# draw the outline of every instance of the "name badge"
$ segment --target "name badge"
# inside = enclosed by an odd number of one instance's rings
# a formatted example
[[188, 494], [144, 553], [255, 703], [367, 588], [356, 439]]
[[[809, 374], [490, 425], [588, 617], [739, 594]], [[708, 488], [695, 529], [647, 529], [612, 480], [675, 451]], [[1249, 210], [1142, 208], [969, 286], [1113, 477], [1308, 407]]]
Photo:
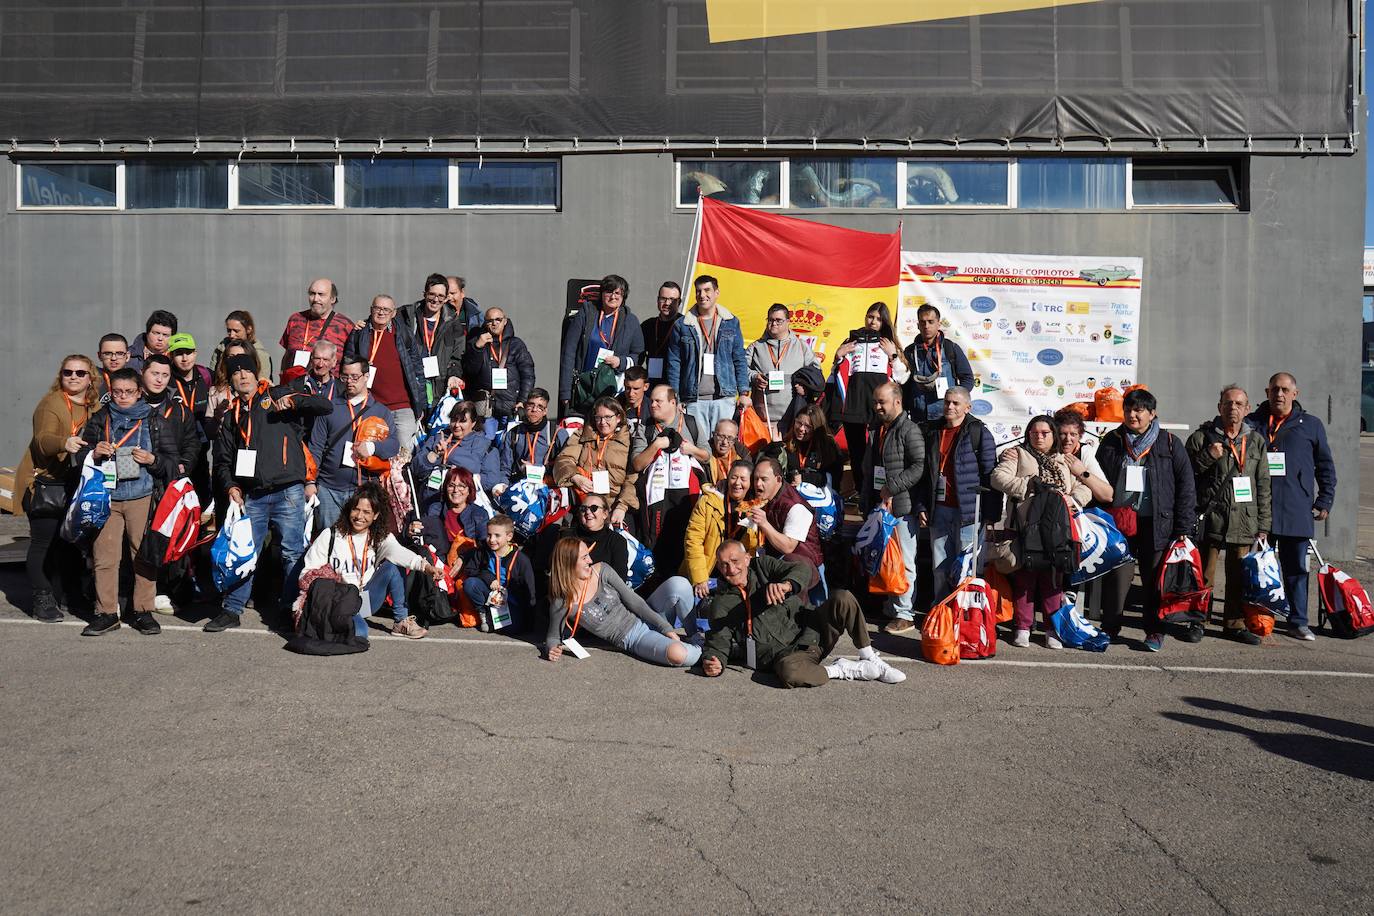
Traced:
[[1281, 477], [1286, 476], [1286, 455], [1282, 452], [1270, 452], [1266, 455], [1269, 472], [1271, 477]]
[[422, 358], [423, 373], [426, 378], [437, 378], [440, 373], [437, 356], [427, 356]]
[[108, 490], [114, 490], [117, 482], [117, 472], [115, 460], [112, 458], [99, 464], [98, 467], [104, 479], [104, 487]]
[[296, 350], [294, 353], [293, 366], [296, 367], [308, 368], [311, 358], [311, 351], [307, 350]]
[[711, 353], [704, 353], [702, 359], [702, 371], [703, 375], [715, 375], [715, 354]]
[[661, 379], [665, 377], [664, 358], [649, 357], [647, 361], [647, 371], [651, 379]]
[[493, 368], [491, 371], [491, 385], [493, 391], [506, 391], [508, 384], [508, 370], [504, 368]]
[[785, 384], [784, 373], [782, 370], [771, 370], [768, 374], [768, 390], [771, 392], [779, 392], [783, 390]]
[[377, 366], [369, 366], [366, 384], [367, 388], [370, 389], [374, 383], [377, 371]]
[[1145, 489], [1145, 470], [1143, 466], [1137, 465], [1128, 465], [1126, 469], [1126, 480], [1125, 484], [1127, 492], [1139, 493], [1143, 493]]
[[613, 357], [615, 354], [613, 350], [603, 347], [598, 349], [595, 365], [598, 367], [607, 362], [608, 358]]
[[943, 474], [936, 477], [935, 494], [935, 498], [937, 502], [943, 502], [948, 498], [947, 485], [947, 480]]
[[525, 464], [525, 480], [532, 483], [539, 484], [543, 484], [546, 470], [544, 465]]
[[575, 658], [580, 659], [586, 659], [590, 657], [589, 653], [584, 649], [576, 639], [570, 636], [566, 638], [562, 641], [562, 647]]
[[935, 393], [937, 398], [943, 399], [950, 386], [948, 380], [943, 377], [940, 377], [935, 380]]
[[878, 465], [873, 467], [873, 486], [874, 490], [883, 488], [886, 484], [887, 480], [887, 474], [884, 466]]
[[1232, 477], [1234, 501], [1237, 503], [1249, 503], [1253, 501], [1253, 491], [1251, 479], [1249, 476]]
[[357, 466], [353, 454], [353, 444], [345, 442], [341, 457], [341, 466], [353, 468]]
[[235, 465], [235, 477], [253, 478], [256, 473], [256, 449], [241, 448], [236, 452]]
[[597, 470], [592, 472], [593, 494], [608, 495], [610, 492], [610, 476], [608, 470]]
[[747, 637], [745, 642], [746, 654], [746, 666], [750, 669], [754, 669], [757, 667], [756, 646], [756, 640], [752, 637]]
[[442, 465], [432, 471], [427, 480], [427, 488], [435, 491], [441, 487], [445, 474], [445, 470]]

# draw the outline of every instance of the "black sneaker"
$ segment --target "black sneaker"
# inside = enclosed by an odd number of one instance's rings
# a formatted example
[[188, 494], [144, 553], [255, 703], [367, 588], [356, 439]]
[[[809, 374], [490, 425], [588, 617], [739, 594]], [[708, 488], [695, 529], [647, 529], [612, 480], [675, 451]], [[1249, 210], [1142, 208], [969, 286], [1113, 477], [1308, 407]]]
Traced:
[[63, 620], [63, 615], [52, 593], [47, 591], [36, 591], [33, 595], [33, 601], [31, 613], [33, 618], [41, 622], [57, 622]]
[[1260, 636], [1245, 628], [1227, 628], [1225, 631], [1226, 638], [1242, 643], [1246, 645], [1255, 646], [1261, 645], [1262, 641]]
[[204, 626], [203, 631], [209, 633], [215, 633], [240, 626], [240, 619], [239, 615], [224, 611], [212, 619]]
[[1182, 641], [1195, 644], [1201, 642], [1204, 636], [1205, 632], [1204, 626], [1199, 623], [1188, 624], [1179, 634], [1178, 638]]
[[97, 636], [116, 630], [121, 626], [118, 614], [100, 613], [95, 615], [91, 621], [81, 632], [81, 636]]
[[146, 635], [155, 635], [160, 634], [162, 629], [158, 621], [153, 617], [152, 613], [144, 611], [135, 614], [129, 619], [130, 626], [140, 633]]

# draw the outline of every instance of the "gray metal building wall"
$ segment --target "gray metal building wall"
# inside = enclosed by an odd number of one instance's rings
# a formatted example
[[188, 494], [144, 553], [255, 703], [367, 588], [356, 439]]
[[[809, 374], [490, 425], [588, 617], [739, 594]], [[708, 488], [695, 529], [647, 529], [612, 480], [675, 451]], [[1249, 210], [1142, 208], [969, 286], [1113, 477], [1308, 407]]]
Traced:
[[[314, 276], [329, 276], [339, 284], [343, 312], [359, 318], [373, 293], [389, 292], [402, 301], [417, 299], [422, 278], [431, 271], [464, 274], [475, 299], [510, 311], [539, 364], [539, 384], [552, 388], [557, 382], [557, 337], [567, 278], [622, 273], [631, 283], [630, 305], [642, 319], [650, 313], [658, 281], [682, 276], [694, 216], [673, 209], [673, 158], [666, 154], [623, 153], [564, 157], [561, 208], [559, 212], [172, 212], [76, 213], [16, 211], [14, 163], [0, 166], [0, 311], [7, 319], [0, 350], [6, 383], [0, 391], [0, 463], [14, 463], [27, 443], [31, 411], [66, 352], [94, 353], [99, 335], [117, 329], [132, 338], [152, 308], [171, 308], [204, 344], [218, 338], [226, 311], [248, 308], [273, 347], [289, 311], [303, 307], [305, 287]], [[1249, 212], [975, 213], [904, 213], [904, 244], [908, 249], [1142, 256], [1145, 263], [1140, 376], [1160, 398], [1164, 420], [1193, 424], [1212, 415], [1221, 383], [1240, 382], [1258, 403], [1267, 375], [1280, 368], [1296, 373], [1304, 407], [1328, 421], [1342, 484], [1328, 530], [1335, 556], [1354, 555], [1358, 475], [1361, 238], [1365, 179], [1363, 153], [1356, 156], [1254, 156], [1249, 169]], [[895, 214], [829, 213], [824, 220], [856, 228], [890, 232]]]

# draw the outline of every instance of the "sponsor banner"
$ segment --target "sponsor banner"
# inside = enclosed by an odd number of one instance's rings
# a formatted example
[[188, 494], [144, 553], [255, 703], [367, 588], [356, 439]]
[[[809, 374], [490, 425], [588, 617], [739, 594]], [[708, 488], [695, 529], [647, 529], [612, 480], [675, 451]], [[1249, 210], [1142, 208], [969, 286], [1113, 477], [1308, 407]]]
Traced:
[[897, 323], [903, 343], [916, 339], [918, 307], [928, 303], [940, 309], [944, 334], [964, 348], [973, 371], [972, 412], [989, 425], [999, 445], [1021, 437], [1027, 418], [1054, 410], [1074, 401], [1091, 401], [1097, 389], [1136, 383], [1143, 263], [1141, 258], [1019, 255], [1007, 254], [904, 252]]

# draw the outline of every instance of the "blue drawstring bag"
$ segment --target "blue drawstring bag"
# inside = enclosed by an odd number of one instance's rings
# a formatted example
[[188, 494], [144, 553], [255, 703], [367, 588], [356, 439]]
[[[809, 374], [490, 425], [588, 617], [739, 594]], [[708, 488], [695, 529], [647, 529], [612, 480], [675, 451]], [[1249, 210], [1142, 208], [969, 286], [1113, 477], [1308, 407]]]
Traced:
[[839, 498], [833, 489], [803, 482], [797, 485], [796, 489], [813, 511], [819, 535], [822, 540], [828, 540], [839, 530], [841, 515]]
[[240, 505], [231, 499], [223, 527], [211, 547], [212, 574], [215, 587], [221, 593], [228, 593], [254, 572], [258, 556], [250, 519], [244, 515]]
[[1132, 560], [1126, 538], [1116, 526], [1110, 514], [1096, 507], [1082, 510], [1077, 519], [1080, 540], [1080, 558], [1078, 568], [1068, 576], [1066, 585], [1073, 587], [1098, 578]]
[[627, 584], [632, 588], [638, 588], [654, 574], [655, 566], [652, 552], [626, 530], [622, 528], [617, 530], [627, 543], [629, 559], [627, 573]]
[[1051, 616], [1051, 623], [1054, 633], [1065, 647], [1095, 652], [1105, 652], [1110, 644], [1110, 637], [1095, 627], [1083, 618], [1072, 601], [1067, 601]]
[[1244, 573], [1244, 603], [1247, 609], [1269, 614], [1276, 618], [1288, 618], [1290, 611], [1277, 551], [1267, 540], [1261, 541], [1257, 539], [1250, 552], [1241, 560]]
[[525, 479], [511, 484], [496, 497], [496, 507], [514, 521], [516, 534], [525, 539], [532, 537], [543, 527], [547, 515], [549, 500], [549, 487]]
[[877, 576], [881, 565], [888, 541], [894, 536], [899, 520], [887, 509], [880, 507], [871, 512], [856, 536], [854, 550], [868, 576]]
[[98, 534], [110, 516], [110, 492], [107, 488], [103, 471], [94, 464], [93, 454], [88, 454], [82, 466], [80, 480], [64, 518], [60, 533], [63, 539], [74, 544], [79, 543]]

